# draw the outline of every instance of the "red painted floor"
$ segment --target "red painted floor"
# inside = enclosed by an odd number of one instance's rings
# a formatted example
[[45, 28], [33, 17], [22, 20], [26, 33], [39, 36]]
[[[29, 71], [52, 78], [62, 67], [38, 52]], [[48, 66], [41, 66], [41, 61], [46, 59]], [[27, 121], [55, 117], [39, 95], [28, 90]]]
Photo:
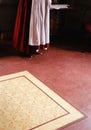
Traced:
[[64, 130], [91, 130], [91, 53], [89, 52], [85, 52], [83, 53], [80, 51], [69, 49], [62, 49], [62, 47], [58, 46], [55, 43], [55, 46], [51, 45], [48, 51], [43, 51], [43, 55], [34, 55], [32, 58], [20, 57], [11, 46], [9, 43], [5, 42], [1, 42], [0, 45], [0, 76], [9, 74], [21, 71], [26, 70], [28, 71], [39, 79], [43, 82], [53, 90], [59, 95], [78, 109], [82, 112], [87, 116], [86, 118], [82, 120], [69, 125], [70, 126], [65, 127]]

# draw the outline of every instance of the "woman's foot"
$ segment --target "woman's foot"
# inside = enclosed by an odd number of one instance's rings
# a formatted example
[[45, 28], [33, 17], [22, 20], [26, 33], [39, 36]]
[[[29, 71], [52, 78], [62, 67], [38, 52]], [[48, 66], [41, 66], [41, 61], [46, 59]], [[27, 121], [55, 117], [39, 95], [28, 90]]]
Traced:
[[36, 54], [41, 55], [42, 55], [42, 53], [38, 48], [36, 51]]
[[43, 50], [45, 50], [45, 51], [49, 49], [46, 47], [44, 47]]
[[48, 50], [49, 46], [49, 44], [47, 44], [43, 46], [43, 50], [46, 50], [44, 51]]

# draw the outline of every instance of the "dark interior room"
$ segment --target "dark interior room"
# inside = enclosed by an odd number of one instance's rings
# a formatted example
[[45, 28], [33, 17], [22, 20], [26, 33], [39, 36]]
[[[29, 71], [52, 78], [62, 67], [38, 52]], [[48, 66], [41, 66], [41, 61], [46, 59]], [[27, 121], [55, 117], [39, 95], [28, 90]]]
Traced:
[[[91, 130], [91, 0], [52, 0], [52, 5], [67, 5], [68, 8], [53, 9], [52, 7], [50, 10], [50, 45], [47, 51], [42, 50], [44, 54], [40, 55], [32, 55], [31, 58], [19, 55], [19, 54], [12, 46], [13, 40], [13, 35], [16, 17], [18, 5], [19, 0], [0, 0], [0, 130], [60, 130]], [[27, 84], [31, 86], [31, 83], [34, 89], [37, 85], [30, 81], [31, 75], [25, 79], [26, 75], [21, 76], [21, 75], [16, 76], [12, 75], [22, 71], [27, 71], [37, 78], [40, 81], [35, 80], [33, 81], [42, 82], [40, 85], [41, 87], [43, 84], [43, 88], [39, 89], [38, 93], [43, 96], [46, 95], [46, 100], [44, 101], [39, 97], [35, 95], [33, 99], [32, 107], [34, 107], [34, 103], [36, 103], [41, 112], [41, 106], [38, 106], [37, 99], [42, 103], [46, 102], [46, 105], [43, 105], [43, 114], [37, 112], [37, 110], [33, 109], [35, 117], [32, 119], [36, 120], [39, 114], [43, 123], [37, 126], [33, 127], [28, 127], [32, 123], [26, 121], [29, 121], [26, 115], [30, 118], [29, 113], [31, 116], [31, 111], [28, 112], [23, 109], [30, 110], [27, 104], [31, 101], [27, 101], [27, 97], [30, 99], [28, 94], [31, 90], [28, 89], [29, 86], [24, 89], [19, 88], [20, 82], [23, 86]], [[72, 113], [74, 117], [64, 117], [70, 114], [71, 105], [73, 109], [75, 108], [77, 112], [83, 114], [83, 118], [74, 119], [77, 116], [75, 112]], [[67, 103], [65, 108], [59, 104], [61, 96], [63, 103], [65, 99]], [[45, 94], [49, 89], [49, 94], [51, 89], [54, 92], [50, 95], [58, 95], [60, 97], [54, 96], [53, 98], [49, 95]], [[50, 127], [42, 128], [42, 125], [45, 126], [48, 124], [51, 124]], [[60, 119], [60, 117], [62, 118], [59, 122], [53, 123], [56, 119]], [[11, 87], [15, 89], [10, 96], [9, 90], [11, 93]], [[53, 107], [51, 103], [55, 104], [55, 108], [50, 109], [50, 107]], [[23, 107], [21, 106], [24, 98], [25, 98]], [[46, 85], [48, 89], [42, 90]], [[15, 84], [12, 86], [13, 80], [15, 80]], [[34, 122], [35, 124], [40, 122], [40, 120]], [[9, 119], [10, 116], [11, 122], [7, 123]], [[8, 116], [6, 112], [11, 111]], [[47, 120], [49, 116], [53, 119]], [[15, 106], [19, 102], [20, 102], [19, 106]], [[11, 102], [12, 104], [9, 108], [8, 106]], [[62, 111], [65, 114], [60, 115]], [[36, 91], [33, 89], [32, 94]], [[70, 104], [68, 108], [67, 109], [67, 104]], [[20, 95], [16, 94], [20, 91]], [[16, 120], [18, 121], [18, 125], [16, 124]], [[15, 88], [16, 84], [19, 87]], [[17, 112], [18, 114], [17, 119], [16, 116]], [[22, 100], [18, 97], [21, 96]], [[17, 80], [19, 77], [19, 83]], [[44, 111], [46, 107], [48, 109]], [[50, 111], [48, 116], [48, 110]], [[46, 123], [44, 122], [46, 117]], [[67, 120], [70, 123], [66, 123]], [[61, 107], [61, 112], [60, 111], [60, 105]], [[56, 128], [57, 123], [59, 124]], [[7, 81], [7, 76], [9, 77]], [[59, 109], [57, 111], [56, 107]], [[12, 113], [14, 114], [12, 118]], [[22, 124], [25, 124], [21, 127], [21, 126]], [[8, 85], [9, 89], [8, 88], [6, 85]], [[18, 99], [16, 103], [17, 97]], [[46, 116], [44, 119], [44, 115]], [[19, 118], [22, 117], [22, 119]]]

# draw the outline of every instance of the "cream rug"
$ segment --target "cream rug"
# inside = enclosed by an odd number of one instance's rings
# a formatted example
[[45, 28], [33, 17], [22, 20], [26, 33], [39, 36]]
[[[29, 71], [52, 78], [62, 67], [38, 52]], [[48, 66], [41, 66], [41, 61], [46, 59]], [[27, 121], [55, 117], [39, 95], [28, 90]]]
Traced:
[[63, 127], [68, 124], [83, 118], [85, 116], [66, 101], [51, 90], [44, 84], [28, 72], [27, 71], [23, 71], [23, 72], [16, 73], [0, 77], [0, 130], [55, 130], [59, 128]]

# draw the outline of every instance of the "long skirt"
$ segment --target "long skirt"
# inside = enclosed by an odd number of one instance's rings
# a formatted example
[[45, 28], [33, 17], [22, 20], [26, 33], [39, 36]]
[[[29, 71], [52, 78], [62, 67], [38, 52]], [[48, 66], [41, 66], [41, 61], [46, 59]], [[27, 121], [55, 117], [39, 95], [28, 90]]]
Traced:
[[13, 39], [13, 47], [18, 51], [25, 54], [29, 54], [30, 53], [29, 50], [28, 42], [29, 36], [29, 25], [30, 21], [31, 7], [32, 0], [19, 0], [17, 12], [16, 17], [14, 30]]
[[50, 32], [49, 34], [50, 26], [50, 8], [51, 0], [34, 0], [32, 1], [31, 14], [30, 22], [29, 31], [29, 45], [32, 46], [38, 46], [43, 45], [43, 46], [47, 44], [49, 44], [50, 40], [49, 39]]

